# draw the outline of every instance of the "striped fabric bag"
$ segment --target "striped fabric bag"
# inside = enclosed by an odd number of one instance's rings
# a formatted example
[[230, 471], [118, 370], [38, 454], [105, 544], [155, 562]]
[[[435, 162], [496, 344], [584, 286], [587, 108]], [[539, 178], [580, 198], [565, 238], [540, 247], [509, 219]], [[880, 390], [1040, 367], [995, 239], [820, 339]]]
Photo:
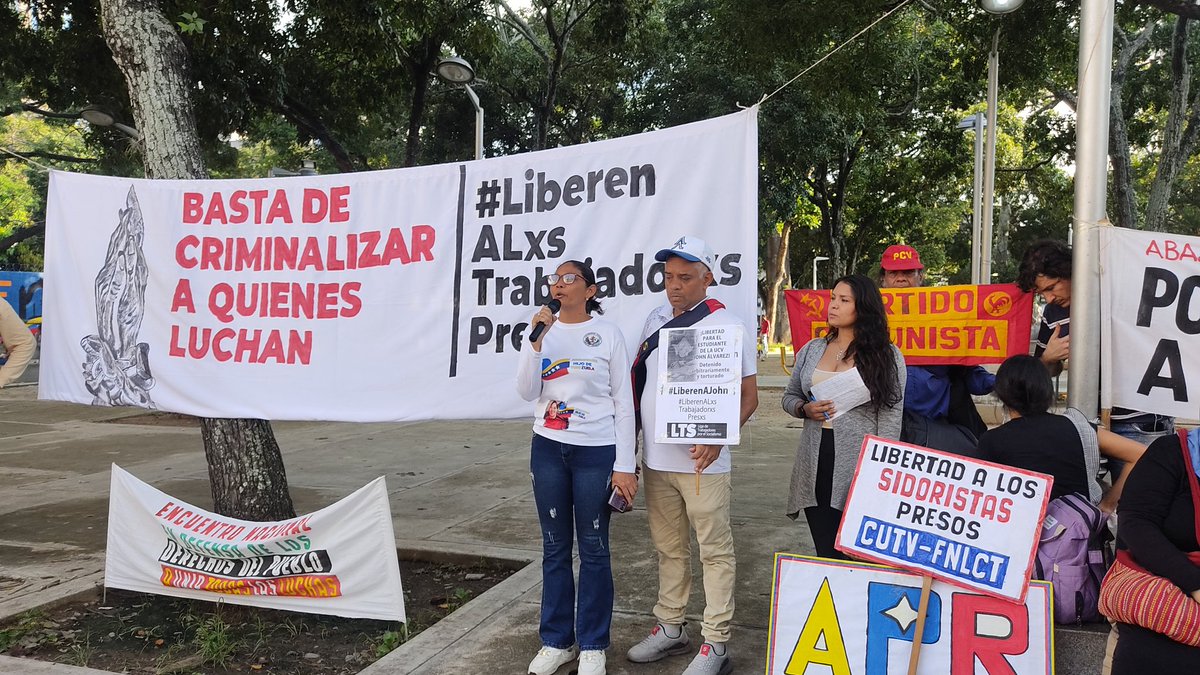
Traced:
[[[1127, 550], [1121, 550], [1102, 582], [1098, 605], [1101, 613], [1115, 621], [1137, 625], [1164, 635], [1175, 641], [1194, 647], [1200, 647], [1200, 605], [1169, 580], [1152, 574], [1137, 564]], [[1193, 505], [1197, 507], [1197, 529], [1200, 530], [1200, 485], [1193, 469], [1184, 431], [1179, 432], [1193, 498]], [[1200, 567], [1200, 553], [1189, 553], [1188, 558]]]

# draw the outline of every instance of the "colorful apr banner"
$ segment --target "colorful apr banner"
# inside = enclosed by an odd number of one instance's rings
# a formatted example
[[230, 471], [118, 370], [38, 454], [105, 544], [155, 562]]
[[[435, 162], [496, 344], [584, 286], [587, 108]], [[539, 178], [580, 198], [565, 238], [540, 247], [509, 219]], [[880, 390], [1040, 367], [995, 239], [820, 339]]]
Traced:
[[837, 537], [836, 548], [856, 557], [899, 567], [1011, 601], [1020, 601], [1026, 593], [1053, 477], [868, 435], [864, 440]]
[[[922, 576], [869, 564], [776, 554], [768, 642], [766, 675], [803, 675], [807, 673], [834, 673], [842, 675], [900, 675], [907, 672], [922, 587]], [[921, 675], [974, 675], [979, 672], [1024, 675], [1050, 675], [1053, 671], [1052, 619], [1049, 583], [1034, 581], [1023, 603], [1014, 603], [934, 582], [929, 599], [917, 673]]]
[[532, 315], [551, 298], [545, 276], [572, 259], [592, 266], [605, 316], [620, 325], [628, 349], [635, 349], [648, 313], [665, 302], [663, 264], [653, 257], [686, 234], [703, 238], [714, 252], [712, 295], [748, 324], [755, 314], [757, 255], [757, 109], [627, 138], [466, 163], [349, 174], [254, 180], [140, 180], [53, 172], [51, 176], [46, 230], [46, 312], [39, 397], [98, 405], [130, 405], [212, 417], [386, 421], [528, 417], [533, 411], [516, 393], [517, 356]]
[[384, 478], [380, 477], [340, 501], [317, 512], [280, 522], [251, 522], [224, 517], [173, 498], [113, 465], [112, 471], [104, 585], [141, 592], [337, 616], [405, 621], [404, 601], [391, 517]]
[[1120, 407], [1190, 419], [1200, 418], [1200, 350], [1195, 349], [1200, 330], [1200, 237], [1106, 227], [1100, 229], [1102, 252], [1101, 292], [1102, 368], [1101, 403], [1104, 408]]
[[[1033, 295], [1021, 292], [1015, 284], [927, 287], [881, 290], [893, 341], [901, 350], [908, 365], [976, 365], [1001, 362], [1011, 355], [1029, 353], [1032, 317]], [[826, 290], [787, 290], [785, 296], [794, 347], [797, 351], [810, 340], [824, 336], [828, 331], [827, 317], [830, 292]]]

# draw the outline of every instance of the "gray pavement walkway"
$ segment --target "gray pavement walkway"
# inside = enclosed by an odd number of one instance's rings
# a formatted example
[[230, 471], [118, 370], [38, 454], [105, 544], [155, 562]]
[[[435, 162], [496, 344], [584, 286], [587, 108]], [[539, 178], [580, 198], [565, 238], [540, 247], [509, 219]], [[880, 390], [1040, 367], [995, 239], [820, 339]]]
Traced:
[[[484, 556], [530, 562], [526, 567], [363, 672], [373, 675], [476, 673], [521, 673], [539, 646], [537, 620], [540, 595], [540, 540], [528, 474], [529, 420], [395, 424], [275, 423], [297, 511], [306, 512], [326, 506], [380, 475], [386, 475], [398, 546], [414, 555], [438, 559]], [[165, 492], [201, 506], [211, 505], [199, 428], [119, 423], [143, 411], [37, 401], [35, 387], [0, 389], [0, 613], [3, 619], [67, 594], [94, 588], [102, 579], [110, 466], [114, 462]], [[779, 410], [779, 396], [786, 380], [776, 358], [763, 364], [759, 411], [734, 455], [732, 516], [738, 561], [737, 604], [731, 647], [737, 673], [763, 672], [765, 659], [773, 557], [776, 551], [812, 553], [807, 527], [783, 516], [788, 480], [800, 424]], [[608, 672], [614, 675], [681, 673], [691, 655], [640, 666], [625, 661], [624, 652], [652, 626], [658, 572], [640, 496], [633, 512], [613, 517], [612, 530], [616, 600]], [[90, 671], [0, 657], [0, 672], [86, 673]], [[698, 561], [692, 561], [698, 576], [687, 614], [697, 627], [703, 608]], [[1083, 651], [1094, 649], [1094, 641], [1084, 641]]]

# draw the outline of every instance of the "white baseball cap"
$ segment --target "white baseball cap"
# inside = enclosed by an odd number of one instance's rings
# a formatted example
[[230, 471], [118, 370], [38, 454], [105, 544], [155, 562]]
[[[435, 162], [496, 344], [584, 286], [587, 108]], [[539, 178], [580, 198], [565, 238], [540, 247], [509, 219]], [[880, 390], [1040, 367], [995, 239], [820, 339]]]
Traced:
[[704, 240], [693, 236], [682, 236], [670, 248], [662, 249], [655, 254], [655, 261], [664, 262], [672, 256], [677, 256], [691, 262], [699, 262], [705, 264], [711, 271], [715, 269], [716, 261], [716, 256]]

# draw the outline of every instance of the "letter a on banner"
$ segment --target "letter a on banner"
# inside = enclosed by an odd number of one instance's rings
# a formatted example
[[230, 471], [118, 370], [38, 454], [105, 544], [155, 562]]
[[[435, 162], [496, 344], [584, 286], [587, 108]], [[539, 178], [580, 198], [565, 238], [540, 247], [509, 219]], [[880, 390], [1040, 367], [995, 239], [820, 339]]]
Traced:
[[[845, 642], [838, 619], [828, 579], [827, 577], [821, 585], [792, 655], [785, 670], [785, 675], [803, 675], [811, 663], [830, 666], [833, 675], [852, 675], [846, 651]], [[819, 646], [823, 641], [823, 648]]]

